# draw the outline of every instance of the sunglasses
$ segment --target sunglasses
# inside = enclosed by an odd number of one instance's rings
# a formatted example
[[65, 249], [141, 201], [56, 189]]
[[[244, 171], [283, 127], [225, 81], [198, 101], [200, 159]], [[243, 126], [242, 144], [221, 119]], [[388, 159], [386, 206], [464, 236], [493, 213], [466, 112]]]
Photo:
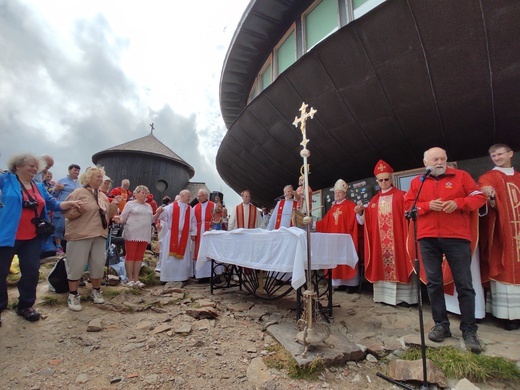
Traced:
[[386, 182], [390, 180], [390, 178], [384, 178], [382, 179], [377, 179], [377, 183], [378, 182], [382, 183], [380, 182]]

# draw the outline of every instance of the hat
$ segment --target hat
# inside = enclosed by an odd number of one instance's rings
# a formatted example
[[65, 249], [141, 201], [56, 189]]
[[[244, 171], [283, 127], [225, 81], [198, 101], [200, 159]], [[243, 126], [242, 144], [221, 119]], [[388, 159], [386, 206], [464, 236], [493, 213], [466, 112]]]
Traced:
[[348, 186], [346, 182], [344, 180], [340, 179], [335, 183], [334, 187], [334, 191], [340, 190], [346, 192], [347, 192]]
[[112, 180], [110, 179], [111, 178], [105, 175], [103, 178], [103, 183], [104, 181], [108, 181], [112, 182]]
[[374, 175], [377, 177], [379, 174], [384, 173], [388, 173], [390, 174], [394, 172], [393, 168], [387, 163], [383, 160], [379, 160], [376, 165], [374, 169]]

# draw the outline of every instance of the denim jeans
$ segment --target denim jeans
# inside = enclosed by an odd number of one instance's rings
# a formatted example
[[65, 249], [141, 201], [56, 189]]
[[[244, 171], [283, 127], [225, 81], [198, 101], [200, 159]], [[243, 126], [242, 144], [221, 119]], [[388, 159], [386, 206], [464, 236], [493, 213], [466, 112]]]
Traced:
[[36, 291], [39, 278], [41, 244], [41, 240], [38, 236], [30, 240], [16, 240], [13, 247], [0, 247], [0, 312], [6, 309], [8, 304], [7, 281], [6, 281], [12, 261], [13, 256], [17, 254], [19, 258], [21, 277], [17, 285], [19, 293], [18, 308], [23, 309], [34, 306], [36, 298]]
[[448, 319], [444, 296], [442, 266], [443, 254], [445, 255], [452, 272], [458, 295], [459, 306], [461, 314], [460, 330], [464, 332], [470, 330], [476, 331], [477, 327], [475, 319], [475, 292], [473, 288], [470, 268], [471, 258], [470, 242], [463, 239], [441, 238], [424, 238], [419, 241], [422, 258], [427, 278], [427, 290], [431, 306], [432, 316], [435, 324], [439, 324], [449, 329], [450, 323]]

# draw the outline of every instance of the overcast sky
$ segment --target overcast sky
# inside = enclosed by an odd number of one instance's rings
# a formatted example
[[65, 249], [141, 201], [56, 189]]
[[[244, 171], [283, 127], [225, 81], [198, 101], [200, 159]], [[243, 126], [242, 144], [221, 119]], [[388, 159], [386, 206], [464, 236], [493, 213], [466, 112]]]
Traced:
[[226, 186], [216, 171], [215, 156], [226, 129], [221, 117], [218, 97], [220, 76], [225, 55], [237, 25], [250, 0], [138, 0], [0, 0], [0, 167], [5, 168], [8, 157], [19, 152], [30, 152], [38, 155], [49, 154], [55, 157], [54, 180], [66, 176], [68, 164], [77, 162], [82, 168], [92, 165], [92, 155], [100, 151], [147, 135], [150, 131], [149, 123], [155, 123], [154, 136], [196, 169], [196, 175], [190, 180], [206, 182], [211, 191], [223, 191], [228, 208], [238, 203], [241, 198]]

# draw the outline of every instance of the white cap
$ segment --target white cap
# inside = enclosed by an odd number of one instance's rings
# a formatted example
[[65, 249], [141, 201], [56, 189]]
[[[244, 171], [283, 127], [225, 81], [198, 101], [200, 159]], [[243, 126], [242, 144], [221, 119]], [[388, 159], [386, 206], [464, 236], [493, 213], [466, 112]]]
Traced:
[[111, 178], [105, 175], [103, 178], [103, 181], [108, 181], [112, 182], [112, 180], [110, 179]]
[[341, 179], [337, 180], [337, 181], [334, 186], [334, 191], [340, 190], [346, 193], [348, 188], [348, 186], [346, 182], [343, 180]]

